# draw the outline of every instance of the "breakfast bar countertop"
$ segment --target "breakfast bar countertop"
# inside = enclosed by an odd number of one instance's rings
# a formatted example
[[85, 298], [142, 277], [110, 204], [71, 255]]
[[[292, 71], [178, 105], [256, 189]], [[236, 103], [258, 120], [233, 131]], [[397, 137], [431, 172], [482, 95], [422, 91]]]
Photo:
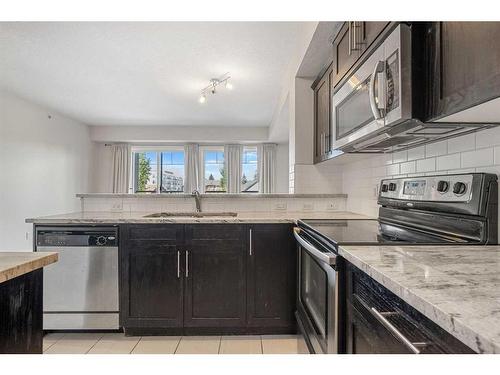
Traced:
[[0, 252], [0, 283], [2, 283], [17, 277], [54, 263], [58, 261], [58, 253], [54, 252]]

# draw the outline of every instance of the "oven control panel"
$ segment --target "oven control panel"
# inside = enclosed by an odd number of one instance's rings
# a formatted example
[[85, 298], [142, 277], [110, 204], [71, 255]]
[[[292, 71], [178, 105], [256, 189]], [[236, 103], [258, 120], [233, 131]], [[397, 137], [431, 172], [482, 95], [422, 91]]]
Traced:
[[394, 199], [421, 201], [448, 202], [469, 202], [472, 196], [472, 187], [473, 175], [469, 174], [454, 175], [424, 176], [419, 177], [390, 179], [386, 179], [381, 181], [379, 192], [379, 197]]

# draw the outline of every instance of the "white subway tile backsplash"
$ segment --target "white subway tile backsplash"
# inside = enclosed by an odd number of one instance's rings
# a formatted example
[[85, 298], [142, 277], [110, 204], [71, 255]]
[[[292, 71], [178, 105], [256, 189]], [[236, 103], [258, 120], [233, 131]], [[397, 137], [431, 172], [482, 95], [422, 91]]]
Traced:
[[425, 146], [425, 154], [426, 158], [437, 156], [444, 155], [447, 153], [447, 140], [443, 141], [431, 143]]
[[476, 149], [476, 133], [466, 135], [462, 136], [448, 139], [448, 153], [454, 153], [472, 150]]
[[410, 173], [414, 173], [416, 170], [416, 162], [414, 161], [410, 161], [412, 162], [407, 162], [400, 164], [400, 172], [403, 173], [407, 174]]
[[494, 164], [499, 165], [500, 163], [500, 147], [495, 147], [494, 152]]
[[461, 153], [461, 168], [476, 167], [492, 165], [494, 160], [493, 152], [493, 148], [487, 148], [485, 149], [481, 149], [473, 151], [465, 152]]
[[493, 146], [500, 145], [500, 127], [497, 126], [490, 129], [483, 130], [476, 133], [476, 148], [481, 148]]
[[417, 160], [416, 168], [417, 172], [427, 172], [434, 171], [436, 167], [435, 163], [436, 165], [435, 158], [429, 158], [427, 159]]
[[461, 156], [458, 152], [457, 154], [448, 155], [444, 156], [441, 156], [436, 159], [436, 169], [441, 171], [444, 170], [455, 169], [460, 168], [461, 164]]
[[408, 154], [407, 160], [410, 161], [424, 158], [425, 156], [425, 146], [422, 146], [414, 148], [408, 150], [407, 152]]
[[399, 164], [391, 164], [393, 165], [388, 165], [386, 168], [387, 175], [392, 176], [396, 175], [400, 173], [399, 168]]
[[404, 162], [408, 160], [408, 153], [405, 149], [405, 151], [396, 152], [392, 154], [393, 156], [392, 164], [399, 163]]

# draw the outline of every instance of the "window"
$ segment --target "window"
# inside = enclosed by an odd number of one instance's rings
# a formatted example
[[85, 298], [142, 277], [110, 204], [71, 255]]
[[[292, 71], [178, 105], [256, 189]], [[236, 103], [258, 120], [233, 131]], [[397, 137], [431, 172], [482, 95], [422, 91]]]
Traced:
[[161, 192], [184, 192], [184, 187], [185, 172], [184, 167], [184, 151], [176, 150], [174, 151], [166, 151], [161, 153]]
[[163, 150], [152, 151], [154, 150], [138, 150], [133, 152], [134, 164], [134, 191], [138, 193], [143, 192], [160, 192], [164, 193], [171, 192], [183, 192], [185, 175], [184, 166], [184, 152], [182, 148], [177, 149]]
[[242, 165], [241, 188], [241, 192], [259, 192], [258, 170], [258, 166], [257, 147], [244, 147], [242, 157]]
[[203, 179], [203, 189], [205, 193], [227, 192], [227, 178], [225, 170], [224, 157], [224, 152], [222, 148], [207, 147], [202, 151]]
[[157, 192], [157, 158], [157, 152], [138, 152], [134, 154], [135, 162], [135, 192]]

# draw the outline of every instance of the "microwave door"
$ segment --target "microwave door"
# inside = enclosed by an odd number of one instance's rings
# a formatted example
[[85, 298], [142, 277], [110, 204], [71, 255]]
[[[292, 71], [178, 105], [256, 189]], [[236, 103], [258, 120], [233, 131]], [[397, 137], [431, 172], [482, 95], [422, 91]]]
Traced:
[[372, 76], [374, 68], [384, 58], [383, 49], [379, 47], [372, 54], [350, 77], [347, 81], [340, 86], [332, 95], [332, 133], [334, 137], [334, 149], [338, 149], [342, 150], [343, 147], [366, 136], [367, 132], [371, 132], [376, 131], [384, 127], [384, 123], [383, 119], [376, 120], [371, 108], [370, 101], [370, 85], [372, 81]]
[[391, 127], [411, 118], [412, 114], [412, 102], [411, 98], [412, 92], [411, 51], [411, 31], [407, 25], [401, 24], [390, 34], [384, 42], [384, 59], [385, 67], [384, 71], [385, 89], [385, 125]]

